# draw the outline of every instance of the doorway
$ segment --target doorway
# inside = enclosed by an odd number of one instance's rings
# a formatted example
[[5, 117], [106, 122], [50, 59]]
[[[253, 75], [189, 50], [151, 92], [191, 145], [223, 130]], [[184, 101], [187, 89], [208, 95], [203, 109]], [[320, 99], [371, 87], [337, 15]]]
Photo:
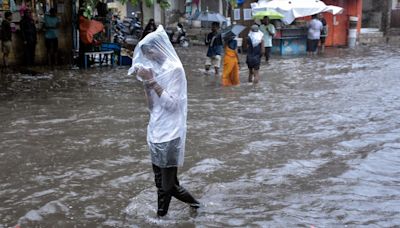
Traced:
[[373, 30], [381, 30], [382, 20], [382, 5], [383, 5], [381, 1], [371, 0], [363, 0], [362, 13], [362, 28], [367, 28]]

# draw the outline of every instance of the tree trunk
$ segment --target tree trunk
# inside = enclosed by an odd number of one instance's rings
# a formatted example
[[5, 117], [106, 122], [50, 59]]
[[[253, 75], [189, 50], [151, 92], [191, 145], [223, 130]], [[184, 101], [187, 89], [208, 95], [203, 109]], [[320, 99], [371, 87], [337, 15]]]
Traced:
[[139, 6], [141, 15], [140, 16], [140, 20], [142, 24], [142, 26], [146, 26], [144, 24], [144, 17], [143, 12], [144, 14], [143, 9], [143, 3], [144, 2], [140, 1]]
[[385, 35], [387, 34], [390, 21], [389, 20], [389, 6], [388, 1], [384, 1], [380, 4], [382, 4], [382, 9], [381, 7], [382, 12], [381, 27], [382, 31]]

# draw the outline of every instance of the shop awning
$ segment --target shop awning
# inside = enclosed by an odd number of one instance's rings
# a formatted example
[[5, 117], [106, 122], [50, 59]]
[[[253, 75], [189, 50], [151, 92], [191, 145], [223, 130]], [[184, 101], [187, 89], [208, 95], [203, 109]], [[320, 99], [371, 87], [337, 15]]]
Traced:
[[286, 24], [290, 24], [297, 18], [302, 17], [309, 16], [323, 12], [329, 12], [333, 14], [337, 14], [342, 12], [343, 8], [336, 6], [326, 5], [323, 1], [319, 0], [270, 0], [272, 1], [259, 0], [258, 3], [251, 3], [251, 7], [254, 14], [261, 11], [270, 10], [274, 10], [284, 15], [284, 18], [280, 19]]

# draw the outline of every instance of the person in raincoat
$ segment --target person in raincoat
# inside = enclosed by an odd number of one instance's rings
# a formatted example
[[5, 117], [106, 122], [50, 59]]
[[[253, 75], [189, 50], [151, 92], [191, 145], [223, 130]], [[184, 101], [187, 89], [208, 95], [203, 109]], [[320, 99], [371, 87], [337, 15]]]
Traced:
[[264, 43], [263, 36], [264, 36], [263, 32], [259, 31], [259, 28], [257, 24], [255, 24], [251, 26], [251, 30], [247, 38], [248, 47], [246, 61], [249, 71], [248, 83], [253, 83], [253, 85], [256, 85], [259, 81], [260, 77], [259, 76], [259, 72], [261, 60], [261, 58], [264, 54]]
[[240, 84], [239, 73], [239, 59], [237, 51], [237, 42], [234, 38], [236, 37], [233, 33], [229, 32], [229, 34], [225, 35], [224, 38], [224, 48], [225, 54], [223, 60], [223, 65], [222, 82], [221, 82], [223, 86], [231, 86], [238, 85]]
[[185, 73], [183, 66], [172, 45], [163, 27], [160, 25], [157, 30], [149, 34], [141, 40], [134, 50], [132, 66], [129, 70], [128, 74], [134, 73], [139, 81], [143, 82], [149, 110], [150, 114], [150, 118], [147, 130], [147, 142], [149, 147], [158, 195], [158, 206], [157, 215], [162, 216], [167, 214], [171, 198], [173, 197], [188, 204], [193, 208], [198, 208], [200, 204], [187, 190], [180, 185], [177, 176], [178, 167], [182, 167], [184, 160], [185, 142], [186, 138], [187, 100], [187, 85]]

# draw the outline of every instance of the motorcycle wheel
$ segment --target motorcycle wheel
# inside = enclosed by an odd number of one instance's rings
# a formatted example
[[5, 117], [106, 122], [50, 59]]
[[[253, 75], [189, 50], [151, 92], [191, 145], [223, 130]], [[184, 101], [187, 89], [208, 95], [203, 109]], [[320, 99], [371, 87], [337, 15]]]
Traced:
[[186, 48], [187, 46], [188, 48], [190, 44], [188, 40], [181, 40], [180, 42], [180, 46]]

